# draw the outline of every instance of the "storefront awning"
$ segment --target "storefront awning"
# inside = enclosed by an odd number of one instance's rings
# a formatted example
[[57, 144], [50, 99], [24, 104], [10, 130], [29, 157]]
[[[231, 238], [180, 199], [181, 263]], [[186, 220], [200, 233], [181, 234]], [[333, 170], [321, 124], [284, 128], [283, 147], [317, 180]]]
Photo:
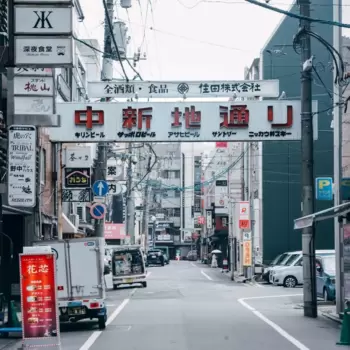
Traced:
[[62, 213], [63, 225], [63, 233], [68, 233], [73, 234], [77, 233], [78, 230], [77, 229], [74, 225], [67, 217], [64, 213]]
[[334, 218], [339, 216], [344, 215], [350, 212], [350, 202], [349, 202], [324, 210], [323, 210], [310, 215], [299, 218], [294, 220], [294, 229], [301, 229], [305, 228], [310, 227], [314, 224], [314, 222], [322, 221], [328, 219], [334, 219]]

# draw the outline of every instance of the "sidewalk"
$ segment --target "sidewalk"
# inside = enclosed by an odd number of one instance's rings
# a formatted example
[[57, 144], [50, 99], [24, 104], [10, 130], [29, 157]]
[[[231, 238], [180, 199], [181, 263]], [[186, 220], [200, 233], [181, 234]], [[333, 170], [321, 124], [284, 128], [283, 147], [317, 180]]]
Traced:
[[[222, 272], [222, 269], [220, 268], [212, 268], [208, 265], [202, 263], [198, 261], [194, 263], [200, 268], [204, 270], [206, 269], [209, 270], [214, 273], [218, 276], [222, 276], [221, 277], [231, 281], [231, 273], [230, 271], [226, 272]], [[247, 278], [243, 276], [238, 276], [240, 275], [236, 272], [235, 271], [234, 278], [234, 282], [239, 283], [244, 283], [248, 285], [254, 285], [258, 282], [246, 280], [248, 279]]]
[[15, 350], [22, 349], [22, 341], [18, 338], [0, 338], [0, 350]]

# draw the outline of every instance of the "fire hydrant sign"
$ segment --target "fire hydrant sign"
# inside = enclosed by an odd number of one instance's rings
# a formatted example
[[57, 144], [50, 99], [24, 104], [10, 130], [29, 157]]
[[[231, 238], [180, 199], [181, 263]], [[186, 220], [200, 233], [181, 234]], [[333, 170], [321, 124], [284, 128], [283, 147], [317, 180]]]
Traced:
[[20, 254], [20, 276], [21, 298], [22, 311], [23, 339], [25, 345], [32, 346], [59, 346], [60, 342], [59, 331], [59, 325], [56, 298], [55, 267], [55, 254]]
[[8, 164], [8, 205], [15, 207], [34, 207], [36, 204], [36, 128], [33, 126], [28, 126], [14, 125], [9, 127]]

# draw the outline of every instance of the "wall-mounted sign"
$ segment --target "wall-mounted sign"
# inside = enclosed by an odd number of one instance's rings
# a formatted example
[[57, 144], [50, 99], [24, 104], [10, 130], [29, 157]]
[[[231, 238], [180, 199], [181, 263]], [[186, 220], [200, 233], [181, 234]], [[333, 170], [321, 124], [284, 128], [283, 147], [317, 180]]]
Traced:
[[[243, 141], [288, 141], [301, 139], [300, 101], [289, 101], [285, 100], [271, 101], [263, 101], [246, 101], [238, 103], [218, 102], [179, 103], [173, 102], [138, 103], [134, 104], [129, 102], [115, 103], [98, 103], [94, 104], [64, 103], [57, 103], [57, 113], [66, 117], [62, 119], [61, 126], [50, 129], [50, 137], [53, 142], [95, 142], [99, 141], [120, 142], [162, 142]], [[314, 138], [317, 139], [317, 118], [314, 117]], [[317, 102], [313, 102], [313, 111], [317, 112]]]
[[34, 207], [36, 204], [36, 128], [33, 126], [26, 126], [14, 125], [9, 127], [8, 163], [8, 202], [10, 206], [17, 207]]
[[14, 67], [14, 72], [15, 76], [53, 76], [53, 69], [51, 68], [38, 68], [20, 67], [16, 67], [15, 69]]
[[115, 97], [134, 98], [136, 93], [140, 98], [174, 98], [186, 96], [187, 98], [220, 97], [226, 96], [230, 98], [234, 95], [241, 97], [253, 97], [257, 96], [266, 97], [279, 97], [279, 80], [258, 80], [256, 81], [165, 81], [147, 81], [137, 82], [131, 81], [127, 83], [119, 82], [88, 82], [88, 93], [90, 98]]
[[84, 168], [65, 168], [65, 175], [64, 182], [65, 186], [64, 187], [68, 189], [71, 188], [90, 188], [91, 186], [91, 176], [90, 171], [92, 170], [88, 167]]
[[315, 179], [315, 194], [316, 200], [333, 200], [333, 179], [330, 177], [320, 177]]

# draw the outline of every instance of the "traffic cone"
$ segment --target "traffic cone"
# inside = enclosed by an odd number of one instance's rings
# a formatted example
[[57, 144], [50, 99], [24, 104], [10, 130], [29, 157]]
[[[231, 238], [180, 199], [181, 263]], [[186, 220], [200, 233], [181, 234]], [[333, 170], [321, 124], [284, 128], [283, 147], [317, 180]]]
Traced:
[[344, 310], [344, 313], [342, 325], [340, 337], [340, 341], [335, 344], [340, 345], [350, 345], [350, 314], [350, 308], [348, 308]]

